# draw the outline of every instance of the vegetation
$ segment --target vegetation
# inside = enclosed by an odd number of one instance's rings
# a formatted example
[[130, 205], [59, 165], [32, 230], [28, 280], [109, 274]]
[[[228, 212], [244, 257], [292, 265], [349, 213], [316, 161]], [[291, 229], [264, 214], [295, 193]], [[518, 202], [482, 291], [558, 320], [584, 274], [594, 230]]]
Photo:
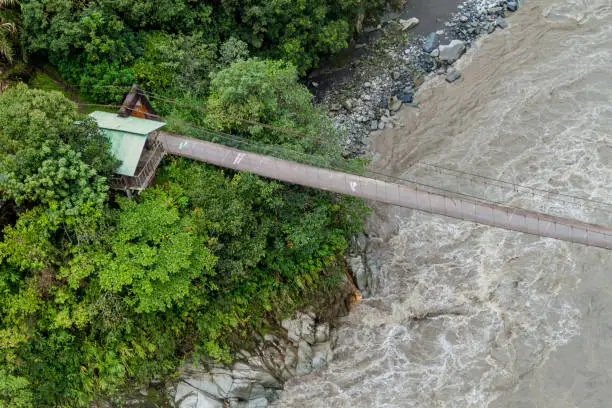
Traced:
[[[188, 353], [224, 361], [231, 360], [232, 351], [248, 338], [307, 301], [315, 292], [332, 289], [343, 272], [342, 258], [349, 236], [361, 228], [363, 206], [358, 200], [269, 181], [250, 174], [239, 174], [176, 158], [160, 170], [158, 184], [133, 200], [108, 195], [107, 177], [117, 163], [110, 154], [107, 140], [90, 121], [77, 115], [76, 106], [59, 93], [28, 89], [22, 84], [0, 95], [0, 188], [4, 210], [16, 215], [2, 225], [0, 252], [0, 407], [85, 406], [92, 399], [117, 395], [127, 383], [142, 383], [173, 370]], [[272, 62], [267, 73], [252, 90], [249, 111], [267, 111], [267, 120], [296, 121], [291, 125], [306, 132], [326, 122], [324, 115], [305, 117], [301, 111], [316, 112], [295, 80], [295, 71]], [[263, 62], [255, 60], [230, 67], [213, 80], [215, 88], [208, 101], [213, 106], [223, 103], [230, 109], [241, 111], [240, 91], [234, 97], [225, 80], [250, 64], [259, 68]], [[270, 143], [282, 143], [274, 131], [220, 121], [220, 125]], [[287, 77], [288, 92], [271, 97], [267, 90], [282, 83], [274, 73]], [[326, 146], [307, 142], [303, 147], [324, 155]], [[301, 146], [298, 135], [283, 141], [290, 146]]]
[[[282, 317], [327, 291], [334, 291], [344, 272], [343, 255], [351, 235], [360, 230], [365, 207], [360, 200], [288, 185], [177, 158], [167, 159], [158, 171], [157, 183], [132, 200], [110, 191], [108, 181], [119, 162], [111, 155], [109, 142], [92, 120], [80, 115], [60, 82], [38, 71], [30, 80], [35, 89], [19, 84], [0, 95], [0, 407], [87, 406], [92, 399], [117, 397], [125, 389], [170, 373], [188, 356], [225, 362], [257, 332], [268, 330]], [[30, 62], [52, 64], [67, 83], [75, 84], [89, 101], [117, 103], [133, 82], [155, 95], [153, 102], [173, 130], [194, 136], [295, 157], [314, 157], [323, 165], [340, 163], [340, 133], [334, 129], [325, 112], [315, 106], [307, 89], [299, 83], [299, 75], [316, 66], [320, 58], [346, 46], [359, 16], [381, 6], [384, 0], [226, 0], [216, 1], [190, 0], [131, 1], [117, 0], [42, 0], [0, 1], [0, 58], [16, 64], [22, 48]]]
[[0, 0], [0, 59], [4, 59], [9, 63], [13, 63], [17, 41], [17, 27], [19, 19], [19, 14], [16, 8], [18, 4], [17, 0]]
[[99, 100], [115, 102], [126, 87], [136, 82], [149, 91], [179, 96], [187, 92], [198, 97], [206, 94], [209, 81], [209, 74], [226, 67], [232, 62], [250, 55], [286, 61], [294, 65], [301, 74], [317, 66], [321, 56], [332, 54], [347, 46], [359, 17], [384, 5], [385, 0], [224, 0], [220, 1], [194, 0], [125, 1], [121, 0], [65, 0], [57, 1], [35, 0], [22, 0], [23, 44], [31, 58], [49, 60], [70, 83], [84, 88]]

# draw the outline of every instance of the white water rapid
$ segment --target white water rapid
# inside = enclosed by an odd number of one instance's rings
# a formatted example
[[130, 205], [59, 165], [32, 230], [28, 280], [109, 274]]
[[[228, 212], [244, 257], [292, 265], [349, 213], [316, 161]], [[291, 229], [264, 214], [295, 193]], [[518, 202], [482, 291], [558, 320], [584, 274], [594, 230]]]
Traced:
[[[607, 408], [612, 406], [612, 252], [478, 225], [382, 205], [374, 205], [366, 230], [370, 238], [367, 262], [375, 269], [377, 283], [372, 292], [340, 325], [334, 360], [327, 369], [289, 381], [277, 408], [323, 407], [542, 408]], [[415, 161], [438, 164], [454, 169], [612, 203], [612, 0], [527, 0], [521, 10], [509, 19], [510, 26], [479, 41], [459, 63], [463, 78], [451, 85], [434, 78], [419, 91], [420, 109], [404, 108], [401, 114], [406, 127], [384, 131], [373, 138], [374, 168], [399, 176], [415, 176]], [[612, 214], [535, 200], [535, 210], [558, 212], [592, 222], [612, 224]], [[511, 197], [513, 204], [528, 205], [534, 198]]]

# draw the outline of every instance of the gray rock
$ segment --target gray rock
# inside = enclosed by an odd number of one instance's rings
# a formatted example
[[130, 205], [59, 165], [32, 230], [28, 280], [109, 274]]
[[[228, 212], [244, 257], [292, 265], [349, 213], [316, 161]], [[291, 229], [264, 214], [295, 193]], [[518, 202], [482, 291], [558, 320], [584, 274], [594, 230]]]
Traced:
[[[254, 389], [254, 382], [244, 379], [234, 379], [231, 387], [227, 397], [230, 398], [236, 398], [244, 400], [247, 400], [251, 398], [253, 387]], [[260, 385], [258, 385], [259, 394], [258, 397], [265, 394], [263, 387]]]
[[389, 103], [389, 109], [394, 112], [398, 111], [401, 107], [402, 106], [402, 102], [395, 96], [394, 96], [390, 98]]
[[397, 97], [401, 102], [406, 103], [411, 103], [413, 99], [413, 90], [410, 88], [405, 88], [405, 89], [398, 93]]
[[331, 105], [330, 110], [333, 111], [338, 111], [343, 107], [340, 104], [336, 103], [335, 103]]
[[385, 122], [381, 120], [378, 125], [378, 129], [381, 130], [383, 130], [385, 127]]
[[343, 106], [346, 110], [351, 111], [353, 109], [354, 105], [352, 101], [353, 100], [347, 99], [343, 104]]
[[288, 345], [285, 350], [285, 354], [284, 365], [289, 368], [294, 368], [297, 364], [298, 357], [297, 355], [297, 351], [294, 346]]
[[319, 325], [318, 324], [316, 331], [316, 341], [317, 343], [321, 343], [327, 341], [329, 337], [329, 334], [330, 328], [328, 323], [323, 323]]
[[313, 347], [312, 369], [316, 370], [327, 366], [329, 362], [331, 362], [333, 358], [333, 353], [330, 342], [326, 342], [320, 344]]
[[214, 383], [212, 379], [212, 375], [208, 375], [208, 379], [204, 376], [197, 378], [188, 378], [184, 380], [185, 384], [194, 389], [205, 394], [214, 396], [220, 399], [224, 395], [219, 393], [219, 387]]
[[245, 408], [267, 408], [269, 404], [268, 405], [268, 401], [265, 397], [261, 397], [255, 399], [249, 400], [245, 406]]
[[424, 39], [423, 44], [423, 49], [426, 53], [430, 53], [436, 49], [439, 45], [439, 37], [437, 33], [436, 32], [432, 32]]
[[287, 332], [287, 338], [291, 341], [297, 343], [301, 338], [301, 322], [297, 319], [285, 319], [281, 321], [281, 325]]
[[502, 29], [506, 29], [508, 26], [508, 24], [504, 18], [498, 17], [495, 22], [496, 26], [500, 27]]
[[234, 364], [231, 375], [234, 379], [246, 379], [261, 385], [267, 388], [282, 388], [282, 384], [268, 371], [263, 366], [259, 369], [240, 362]]
[[466, 23], [469, 19], [469, 17], [465, 15], [461, 15], [459, 19], [461, 21], [459, 22]]
[[369, 82], [365, 82], [364, 85], [364, 87], [369, 88], [373, 85]]
[[313, 315], [306, 314], [304, 313], [299, 314], [299, 318], [301, 322], [301, 338], [307, 342], [307, 343], [311, 344], [315, 343], [315, 321]]
[[431, 52], [430, 55], [435, 58], [439, 57], [440, 53], [439, 49], [436, 48], [436, 49]]
[[373, 131], [377, 130], [378, 128], [378, 121], [376, 120], [372, 120], [370, 123], [370, 130]]
[[456, 69], [452, 69], [451, 71], [447, 73], [446, 80], [447, 82], [451, 83], [455, 81], [461, 77], [461, 73], [457, 70]]
[[222, 396], [227, 396], [232, 387], [234, 380], [229, 374], [223, 373], [214, 373], [213, 376], [213, 382], [217, 385], [218, 389], [218, 394]]
[[224, 408], [224, 404], [218, 400], [197, 390], [185, 383], [182, 382], [178, 384], [175, 399], [175, 406], [178, 408]]
[[466, 49], [466, 45], [464, 41], [458, 40], [453, 40], [447, 45], [441, 45], [439, 48], [440, 56], [439, 54], [439, 59], [450, 64], [455, 61], [464, 53]]
[[495, 7], [491, 7], [487, 9], [488, 14], [495, 14], [500, 13], [503, 9], [502, 7], [496, 6]]
[[519, 7], [518, 2], [514, 1], [508, 1], [507, 4], [507, 9], [514, 12], [515, 11], [517, 11], [518, 7]]
[[398, 80], [400, 77], [400, 73], [396, 71], [393, 71], [392, 74], [392, 79], [394, 80]]
[[404, 31], [408, 30], [414, 27], [420, 23], [419, 19], [412, 17], [414, 18], [406, 19], [401, 19], [400, 18], [399, 23]]
[[299, 376], [309, 374], [312, 370], [312, 365], [313, 351], [310, 345], [305, 341], [300, 341], [298, 348], [297, 358], [296, 373]]

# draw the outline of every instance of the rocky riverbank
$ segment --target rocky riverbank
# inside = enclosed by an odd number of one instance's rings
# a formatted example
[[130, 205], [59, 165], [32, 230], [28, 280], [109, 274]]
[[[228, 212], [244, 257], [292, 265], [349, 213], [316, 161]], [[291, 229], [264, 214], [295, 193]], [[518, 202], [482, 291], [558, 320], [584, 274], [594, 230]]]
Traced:
[[387, 128], [402, 127], [403, 123], [396, 118], [396, 112], [404, 105], [419, 108], [415, 95], [421, 85], [429, 75], [442, 75], [449, 83], [459, 79], [461, 74], [453, 65], [478, 36], [507, 28], [506, 14], [518, 10], [519, 2], [514, 0], [469, 0], [458, 6], [458, 12], [452, 14], [443, 27], [427, 35], [411, 35], [409, 31], [419, 24], [418, 19], [410, 18], [385, 21], [377, 27], [364, 28], [364, 31], [379, 31], [377, 39], [368, 44], [356, 44], [365, 50], [351, 63], [355, 68], [348, 78], [343, 78], [342, 86], [326, 87], [318, 92], [318, 78], [314, 78], [311, 84], [319, 102], [328, 106], [337, 126], [348, 133], [345, 145], [346, 157], [357, 157], [367, 155], [368, 136], [370, 132]]
[[[437, 31], [424, 35], [411, 35], [411, 31], [421, 23], [415, 18], [401, 18], [397, 13], [377, 27], [364, 28], [370, 32], [379, 32], [369, 44], [357, 44], [362, 50], [352, 63], [356, 67], [348, 78], [344, 77], [341, 86], [320, 87], [315, 78], [310, 83], [320, 103], [328, 106], [337, 126], [345, 129], [348, 135], [345, 146], [346, 157], [367, 156], [368, 136], [373, 131], [404, 126], [396, 114], [404, 104], [418, 110], [418, 89], [428, 77], [441, 75], [450, 83], [460, 79], [461, 73], [454, 65], [477, 37], [506, 27], [505, 14], [518, 10], [519, 4], [513, 0], [467, 0]], [[300, 312], [293, 317], [282, 321], [278, 332], [270, 333], [255, 339], [253, 349], [241, 351], [232, 366], [192, 364], [188, 362], [167, 385], [141, 391], [141, 395], [131, 401], [131, 406], [159, 407], [159, 397], [154, 403], [148, 394], [159, 388], [169, 398], [166, 405], [184, 408], [264, 408], [277, 399], [285, 381], [293, 377], [307, 374], [324, 367], [331, 361], [336, 340], [335, 322], [337, 318], [347, 314], [350, 307], [348, 301], [354, 293], [352, 282], [347, 280], [335, 299], [328, 299], [325, 313], [313, 309]], [[362, 235], [355, 238], [347, 262], [355, 283], [366, 297], [372, 294], [377, 285], [377, 267], [374, 254], [382, 244], [379, 240]]]

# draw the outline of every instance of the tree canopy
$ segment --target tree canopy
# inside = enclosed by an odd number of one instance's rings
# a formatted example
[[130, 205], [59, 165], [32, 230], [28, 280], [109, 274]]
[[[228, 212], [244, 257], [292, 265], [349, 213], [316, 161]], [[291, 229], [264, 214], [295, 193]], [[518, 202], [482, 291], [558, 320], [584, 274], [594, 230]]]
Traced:
[[[363, 204], [358, 200], [271, 181], [246, 173], [238, 173], [179, 158], [169, 159], [158, 172], [157, 184], [133, 199], [109, 194], [107, 176], [119, 163], [111, 156], [109, 143], [92, 122], [76, 113], [75, 105], [60, 95], [17, 86], [0, 95], [0, 190], [3, 206], [12, 206], [15, 216], [4, 223], [0, 237], [0, 405], [15, 407], [86, 406], [92, 399], [116, 396], [130, 384], [141, 384], [174, 370], [182, 359], [191, 354], [218, 361], [230, 361], [233, 352], [254, 333], [265, 329], [322, 290], [332, 290], [343, 273], [342, 256], [351, 234], [360, 229]], [[296, 71], [289, 65], [249, 60], [233, 64], [214, 77], [210, 105], [222, 104], [227, 109], [269, 123], [283, 123], [306, 133], [328, 120], [324, 114], [313, 107], [308, 93], [296, 81]], [[219, 119], [218, 127], [270, 143], [299, 145], [301, 136], [284, 139], [269, 129], [259, 131]], [[243, 105], [245, 95], [243, 75], [258, 78], [248, 88], [248, 108]], [[333, 155], [332, 150], [307, 142], [312, 153]], [[216, 124], [215, 110], [203, 120]], [[236, 78], [236, 91], [227, 90]]]
[[48, 1], [44, 0], [21, 0], [23, 33], [22, 40], [25, 49], [32, 58], [45, 58], [58, 68], [64, 77], [98, 99], [116, 100], [122, 91], [108, 86], [126, 87], [137, 81], [150, 91], [178, 94], [186, 90], [195, 94], [205, 94], [208, 74], [216, 71], [238, 58], [244, 58], [246, 54], [289, 62], [302, 74], [317, 66], [321, 57], [332, 54], [347, 46], [360, 15], [385, 5], [385, 0], [220, 0], [160, 0], [156, 1], [94, 0], [87, 1], [75, 0]]

